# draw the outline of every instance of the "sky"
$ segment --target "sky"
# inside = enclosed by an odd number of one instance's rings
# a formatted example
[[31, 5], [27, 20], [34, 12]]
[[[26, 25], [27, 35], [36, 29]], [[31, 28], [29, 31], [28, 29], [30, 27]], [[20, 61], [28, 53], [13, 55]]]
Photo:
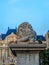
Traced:
[[37, 35], [45, 35], [46, 33], [49, 29], [49, 0], [0, 0], [0, 35], [2, 33], [6, 33], [8, 29], [8, 27], [12, 29], [17, 28], [15, 27], [19, 28], [18, 27], [22, 22], [26, 22], [30, 23], [35, 31], [36, 31]]

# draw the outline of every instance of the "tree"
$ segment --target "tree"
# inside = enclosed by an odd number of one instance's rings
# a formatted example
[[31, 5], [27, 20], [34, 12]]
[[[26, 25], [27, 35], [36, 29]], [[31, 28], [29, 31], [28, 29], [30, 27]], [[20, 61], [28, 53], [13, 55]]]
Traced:
[[[41, 51], [40, 54], [40, 65], [49, 65], [49, 49], [43, 51]], [[41, 62], [42, 60], [42, 64]]]

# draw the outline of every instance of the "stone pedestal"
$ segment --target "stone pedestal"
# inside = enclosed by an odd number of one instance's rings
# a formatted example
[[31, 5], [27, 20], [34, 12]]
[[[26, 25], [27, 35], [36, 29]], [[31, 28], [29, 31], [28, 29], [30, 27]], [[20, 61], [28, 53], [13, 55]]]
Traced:
[[44, 44], [32, 43], [34, 44], [21, 44], [9, 45], [10, 48], [13, 52], [14, 50], [14, 52], [17, 57], [17, 61], [16, 65], [39, 65], [39, 53], [40, 51], [45, 49], [46, 45]]
[[17, 56], [17, 65], [39, 65], [39, 53], [18, 53]]

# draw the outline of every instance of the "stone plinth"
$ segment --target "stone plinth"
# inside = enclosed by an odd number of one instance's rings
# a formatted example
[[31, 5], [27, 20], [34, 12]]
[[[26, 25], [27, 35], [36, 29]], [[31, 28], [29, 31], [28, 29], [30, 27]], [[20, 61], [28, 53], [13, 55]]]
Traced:
[[20, 44], [18, 43], [16, 44], [12, 45], [14, 44], [9, 45], [10, 49], [15, 52], [15, 54], [17, 57], [17, 64], [15, 65], [39, 65], [39, 53], [40, 51], [45, 49], [46, 45], [44, 44], [35, 43], [31, 44]]
[[39, 53], [17, 53], [17, 65], [39, 65]]

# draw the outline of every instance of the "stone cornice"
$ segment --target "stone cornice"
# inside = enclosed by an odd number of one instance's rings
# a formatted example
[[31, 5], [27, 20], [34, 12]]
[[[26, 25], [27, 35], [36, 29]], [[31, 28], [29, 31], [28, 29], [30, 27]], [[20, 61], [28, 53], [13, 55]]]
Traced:
[[13, 50], [18, 50], [16, 51], [23, 50], [38, 50], [36, 51], [40, 50], [38, 51], [43, 50], [46, 48], [46, 44], [45, 43], [41, 44], [37, 43], [31, 44], [22, 44], [16, 43], [18, 44], [10, 44], [9, 47]]

